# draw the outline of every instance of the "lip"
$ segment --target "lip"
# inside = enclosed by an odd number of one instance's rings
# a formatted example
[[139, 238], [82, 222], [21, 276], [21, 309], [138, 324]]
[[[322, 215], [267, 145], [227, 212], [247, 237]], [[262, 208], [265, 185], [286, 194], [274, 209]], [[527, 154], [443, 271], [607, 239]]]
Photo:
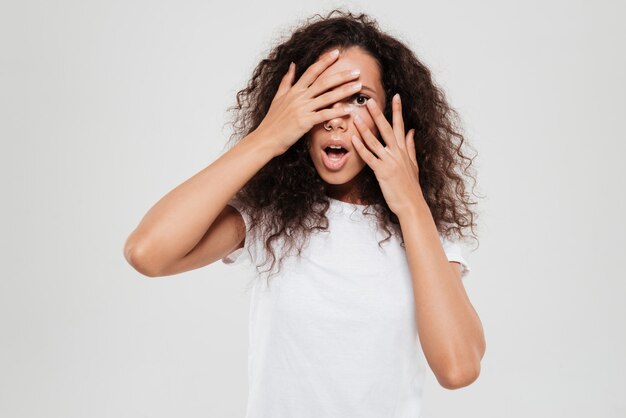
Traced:
[[339, 160], [335, 161], [331, 160], [323, 148], [321, 151], [321, 155], [323, 163], [326, 169], [330, 171], [340, 171], [347, 162], [348, 158], [351, 153], [350, 151], [346, 152]]
[[348, 152], [351, 151], [347, 144], [347, 142], [339, 138], [335, 137], [331, 137], [331, 138], [325, 141], [324, 142], [321, 147], [322, 149], [323, 150], [328, 147], [332, 145], [336, 146], [340, 146], [348, 151]]

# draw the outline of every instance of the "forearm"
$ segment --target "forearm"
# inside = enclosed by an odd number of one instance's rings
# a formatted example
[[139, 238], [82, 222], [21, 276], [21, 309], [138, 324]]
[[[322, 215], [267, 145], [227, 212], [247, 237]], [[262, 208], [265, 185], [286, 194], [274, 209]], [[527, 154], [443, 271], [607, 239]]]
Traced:
[[127, 258], [141, 258], [143, 263], [158, 268], [181, 258], [194, 248], [233, 196], [266, 164], [277, 154], [270, 146], [270, 142], [253, 132], [208, 166], [166, 194], [147, 212], [136, 228], [127, 239], [124, 252]]
[[410, 271], [412, 277], [416, 314], [416, 320], [420, 341], [425, 355], [431, 368], [440, 381], [468, 381], [478, 374], [485, 347], [483, 331], [480, 320], [471, 303], [460, 280], [456, 276], [442, 247], [437, 229], [426, 201], [420, 195], [405, 213], [399, 216]]

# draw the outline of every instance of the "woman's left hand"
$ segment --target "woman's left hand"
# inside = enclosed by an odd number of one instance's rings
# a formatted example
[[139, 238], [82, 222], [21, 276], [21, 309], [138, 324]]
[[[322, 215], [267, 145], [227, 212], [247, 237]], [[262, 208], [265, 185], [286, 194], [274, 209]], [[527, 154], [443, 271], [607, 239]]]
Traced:
[[401, 104], [399, 94], [392, 99], [392, 108], [393, 128], [389, 123], [375, 101], [370, 98], [367, 102], [367, 107], [386, 145], [381, 144], [376, 137], [359, 117], [355, 115], [354, 122], [363, 140], [353, 135], [352, 142], [361, 158], [372, 168], [379, 183], [384, 197], [389, 207], [397, 216], [411, 210], [416, 201], [423, 198], [419, 180], [419, 169], [416, 159], [413, 128], [405, 135]]

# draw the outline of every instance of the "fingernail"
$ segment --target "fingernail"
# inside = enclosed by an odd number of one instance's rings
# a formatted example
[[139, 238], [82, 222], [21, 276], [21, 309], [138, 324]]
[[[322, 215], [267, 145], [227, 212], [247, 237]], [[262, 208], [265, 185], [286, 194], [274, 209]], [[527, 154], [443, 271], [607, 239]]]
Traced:
[[293, 70], [293, 69], [295, 65], [293, 62], [291, 62], [289, 68], [290, 71]]
[[397, 92], [394, 96], [394, 99], [396, 103], [400, 103], [400, 96]]
[[362, 119], [358, 114], [354, 116], [355, 121], [361, 122], [362, 120]]
[[339, 53], [339, 49], [336, 49], [332, 51], [330, 55], [331, 55], [331, 58], [333, 58], [337, 57]]

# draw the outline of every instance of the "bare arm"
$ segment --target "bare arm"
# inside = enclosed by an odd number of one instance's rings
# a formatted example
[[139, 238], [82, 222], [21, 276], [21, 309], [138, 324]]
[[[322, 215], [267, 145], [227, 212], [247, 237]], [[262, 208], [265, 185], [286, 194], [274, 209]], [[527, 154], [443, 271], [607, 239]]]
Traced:
[[[254, 131], [208, 166], [178, 186], [163, 197], [149, 210], [127, 240], [124, 249], [125, 258], [139, 272], [152, 277], [166, 274], [169, 267], [185, 257], [201, 240], [235, 194], [266, 164], [275, 156], [280, 154], [272, 142], [261, 137]], [[229, 242], [231, 247], [238, 243]]]
[[338, 116], [345, 115], [351, 109], [340, 107], [326, 108], [339, 100], [354, 94], [355, 88], [351, 82], [358, 74], [349, 70], [327, 76], [320, 76], [338, 57], [338, 52], [325, 54], [307, 69], [295, 84], [295, 65], [291, 66], [283, 77], [267, 114], [257, 129], [210, 165], [177, 187], [162, 198], [151, 208], [128, 238], [125, 245], [124, 254], [128, 262], [141, 273], [152, 277], [172, 274], [205, 265], [225, 255], [241, 242], [240, 233], [242, 220], [235, 210], [226, 209], [228, 201], [266, 164], [273, 158], [283, 153], [315, 125]]
[[401, 228], [406, 241], [407, 257], [412, 277], [416, 311], [416, 320], [421, 344], [428, 363], [442, 386], [449, 389], [454, 389], [467, 386], [477, 379], [480, 372], [480, 363], [485, 351], [486, 344], [482, 324], [462, 284], [460, 264], [448, 261], [439, 239], [438, 232], [426, 201], [420, 195], [411, 206], [412, 209], [399, 216]]

